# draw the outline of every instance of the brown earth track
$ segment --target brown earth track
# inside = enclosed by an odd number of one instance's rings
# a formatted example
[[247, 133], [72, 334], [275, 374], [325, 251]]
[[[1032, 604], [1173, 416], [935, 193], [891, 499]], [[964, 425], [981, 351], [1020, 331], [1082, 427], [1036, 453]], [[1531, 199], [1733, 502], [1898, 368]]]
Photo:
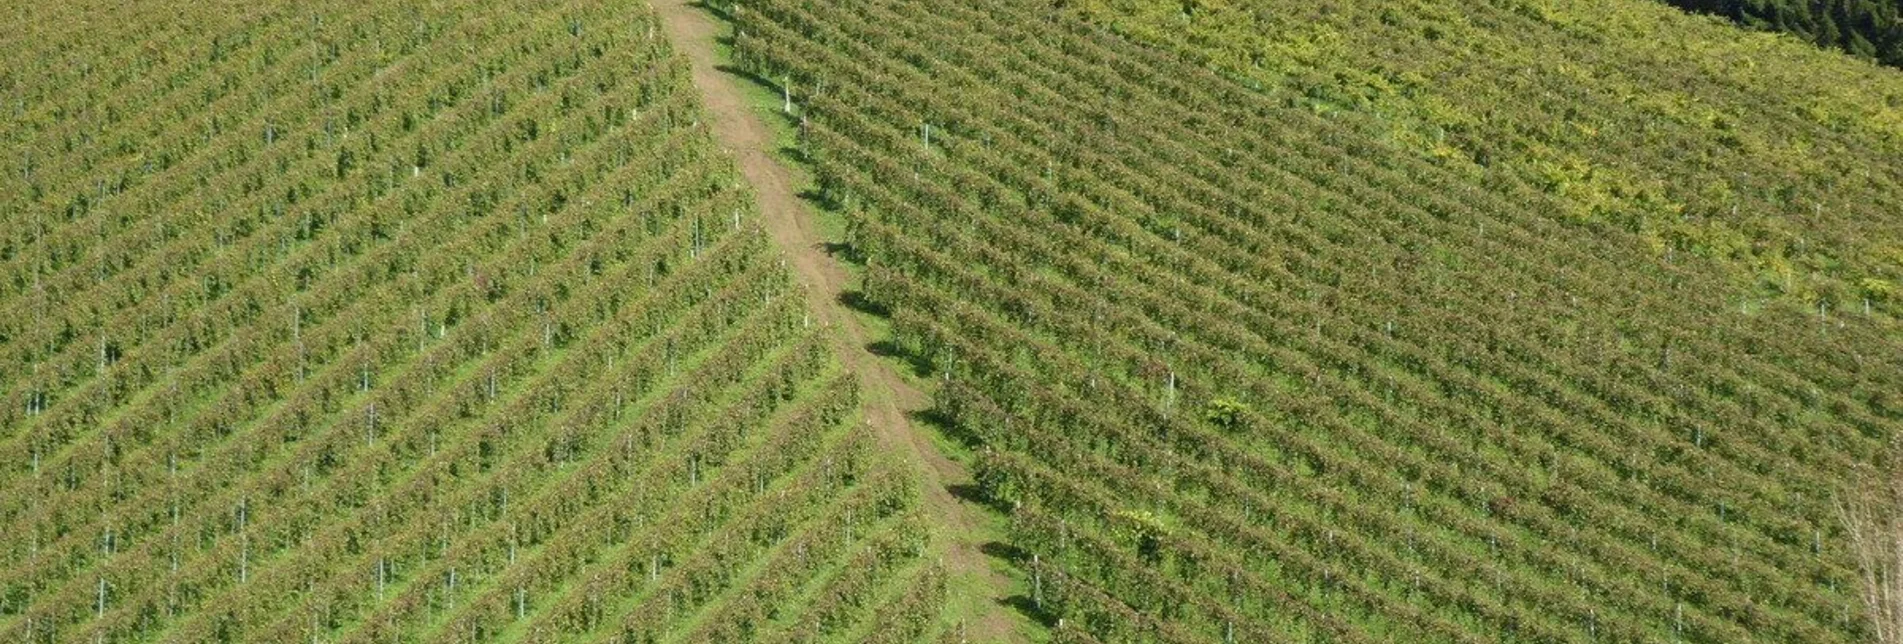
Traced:
[[798, 196], [793, 173], [770, 155], [775, 136], [747, 101], [742, 85], [746, 80], [722, 70], [715, 39], [724, 31], [716, 18], [691, 0], [650, 0], [673, 47], [687, 57], [715, 137], [737, 161], [742, 174], [753, 188], [768, 234], [781, 249], [808, 296], [810, 309], [830, 333], [834, 351], [863, 384], [866, 419], [889, 449], [901, 450], [920, 466], [923, 506], [937, 528], [933, 538], [945, 544], [944, 565], [949, 575], [966, 578], [961, 586], [985, 589], [984, 614], [965, 616], [967, 636], [973, 641], [1015, 641], [1024, 639], [1013, 627], [1000, 601], [1011, 591], [1011, 581], [990, 566], [977, 538], [985, 522], [981, 507], [951, 494], [951, 486], [971, 483], [969, 468], [940, 452], [924, 429], [913, 424], [907, 412], [927, 409], [930, 399], [871, 351], [870, 334], [841, 299], [852, 277], [829, 252], [815, 220]]

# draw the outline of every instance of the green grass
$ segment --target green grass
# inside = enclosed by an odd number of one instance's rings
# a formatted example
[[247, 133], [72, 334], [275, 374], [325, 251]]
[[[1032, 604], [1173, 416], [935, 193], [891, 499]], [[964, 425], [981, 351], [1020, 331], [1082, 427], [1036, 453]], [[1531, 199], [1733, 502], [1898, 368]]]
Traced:
[[[1834, 528], [1827, 499], [1849, 470], [1881, 459], [1897, 420], [1878, 392], [1895, 385], [1893, 358], [1877, 371], [1832, 358], [1848, 348], [1891, 346], [1886, 314], [1841, 313], [1824, 324], [1791, 299], [1734, 318], [1742, 266], [1786, 255], [1716, 257], [1655, 242], [1680, 232], [1619, 220], [1571, 187], [1516, 179], [1505, 153], [1461, 161], [1460, 150], [1507, 149], [1546, 134], [1551, 104], [1493, 100], [1498, 121], [1420, 149], [1405, 101], [1447, 95], [1435, 85], [1364, 100], [1327, 84], [1360, 82], [1382, 66], [1381, 28], [1413, 55], [1389, 64], [1438, 65], [1435, 47], [1523, 51], [1540, 65], [1599, 64], [1629, 55], [1574, 29], [1562, 48], [1523, 23], [1580, 24], [1510, 0], [1469, 12], [1340, 4], [1326, 18], [1359, 28], [1360, 51], [1302, 57], [1299, 38], [1260, 38], [1229, 8], [1137, 2], [1072, 3], [1065, 12], [1028, 0], [996, 0], [952, 6], [883, 2], [757, 2], [740, 17], [745, 59], [763, 75], [826, 80], [826, 90], [800, 98], [824, 156], [808, 160], [868, 237], [871, 308], [894, 312], [891, 344], [942, 402], [949, 450], [975, 462], [990, 498], [1015, 510], [1009, 544], [1084, 587], [1042, 613], [1108, 640], [1210, 641], [1236, 629], [1249, 641], [1303, 634], [1345, 641], [1611, 637], [1850, 639], [1851, 567], [1840, 550], [1813, 554], [1790, 537]], [[1480, 15], [1440, 46], [1401, 40], [1411, 20], [1458, 20]], [[1670, 157], [1640, 141], [1580, 150], [1628, 157], [1622, 167], [1669, 167]], [[1526, 91], [1506, 71], [1459, 79], [1474, 97]], [[1583, 119], [1627, 123], [1631, 114], [1597, 96], [1578, 99]], [[1217, 427], [1200, 413], [1221, 400], [1242, 404], [1235, 426]], [[1317, 91], [1298, 97], [1268, 81], [1306, 64], [1320, 71], [1288, 79]], [[1263, 81], [1221, 65], [1260, 49]], [[1857, 244], [1813, 243], [1803, 252], [1823, 265]], [[1770, 388], [1749, 399], [1712, 393], [1754, 381]], [[913, 134], [920, 122], [941, 126], [929, 150]], [[1818, 271], [1809, 284], [1841, 283], [1852, 274]], [[1490, 129], [1518, 127], [1521, 138], [1487, 142]], [[1806, 220], [1834, 240], [1853, 227]], [[1643, 181], [1618, 199], [1656, 198]], [[1695, 167], [1662, 179], [1682, 183], [1706, 170]], [[1473, 65], [1527, 64], [1513, 55]], [[1495, 583], [1467, 584], [1478, 569]]]
[[[886, 502], [908, 466], [868, 448], [841, 363], [802, 321], [798, 292], [762, 231], [726, 223], [754, 206], [700, 122], [688, 75], [665, 44], [643, 37], [654, 14], [619, 0], [568, 0], [556, 5], [451, 3], [419, 9], [332, 2], [252, 5], [237, 13], [167, 2], [124, 13], [97, 3], [10, 6], [4, 59], [48, 73], [0, 81], [18, 101], [0, 133], [16, 150], [0, 183], [0, 352], [0, 451], [23, 456], [0, 467], [0, 528], [27, 537], [0, 548], [13, 571], [0, 578], [0, 640], [38, 642], [153, 638], [295, 640], [361, 636], [521, 638], [540, 619], [546, 635], [580, 636], [565, 597], [634, 546], [597, 542], [630, 509], [605, 505], [613, 497], [645, 502], [642, 520], [680, 515], [673, 495], [763, 510], [738, 463], [778, 467], [777, 486], [854, 453], [864, 492], [852, 497], [816, 488], [795, 511], [816, 512], [848, 498]], [[807, 445], [769, 450], [821, 426], [855, 437], [828, 454]], [[702, 456], [698, 494], [674, 489], [688, 449]], [[674, 564], [707, 560], [700, 540], [672, 544]], [[525, 587], [535, 616], [516, 620], [512, 591]], [[653, 598], [633, 591], [609, 599], [614, 612]], [[740, 566], [755, 572], [776, 549], [765, 543]], [[117, 359], [100, 371], [92, 349], [109, 341]], [[842, 614], [847, 629], [876, 617], [870, 610]], [[299, 343], [311, 349], [309, 372], [297, 377]], [[440, 331], [418, 343], [418, 315]], [[420, 145], [434, 156], [421, 170], [410, 167]], [[294, 313], [305, 320], [295, 344], [286, 325]], [[629, 490], [648, 483], [669, 485], [643, 497]], [[367, 366], [374, 376], [363, 391], [355, 372]], [[377, 562], [394, 566], [379, 591]], [[373, 401], [377, 438], [365, 439]], [[93, 582], [109, 585], [102, 611]]]
[[[947, 575], [948, 600], [940, 632], [953, 633], [969, 628], [969, 616], [1002, 612], [1015, 635], [1033, 641], [1044, 641], [1049, 635], [1036, 620], [1020, 611], [1000, 609], [1009, 598], [1030, 596], [1030, 580], [1005, 557], [989, 554], [984, 561], [991, 571], [1010, 581], [1008, 593], [1002, 596], [987, 581], [954, 571]], [[771, 156], [795, 178], [795, 184], [803, 196], [816, 194], [819, 188], [810, 165], [799, 152], [798, 123], [806, 108], [796, 101], [791, 115], [785, 111], [785, 99], [778, 84], [732, 67], [732, 38], [724, 36], [716, 40], [718, 56], [738, 83], [757, 116], [776, 136]], [[934, 523], [933, 529], [944, 532], [943, 538], [934, 540], [926, 559], [942, 559], [949, 542], [1002, 543], [1009, 518], [987, 505], [978, 515], [984, 523], [969, 529]], [[953, 435], [941, 420], [929, 414], [912, 414], [912, 422], [932, 427], [929, 437], [935, 450], [969, 467], [975, 456], [974, 445]], [[804, 213], [818, 223], [821, 235], [830, 243], [845, 245], [847, 220], [841, 211], [824, 207], [818, 199], [804, 198]], [[913, 387], [927, 392], [933, 388], [932, 373], [921, 372], [918, 360], [895, 351], [878, 351], [880, 360]], [[877, 342], [891, 342], [894, 338], [891, 318], [874, 310], [856, 306], [848, 308], [858, 324]], [[839, 263], [855, 281], [864, 281], [866, 265], [840, 257]], [[867, 391], [869, 402], [888, 395], [883, 392]]]

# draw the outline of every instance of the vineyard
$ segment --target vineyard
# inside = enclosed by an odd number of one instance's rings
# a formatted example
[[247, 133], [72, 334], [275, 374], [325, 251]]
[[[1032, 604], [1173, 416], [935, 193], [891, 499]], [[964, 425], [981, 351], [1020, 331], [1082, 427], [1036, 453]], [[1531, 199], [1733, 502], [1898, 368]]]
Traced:
[[[621, 0], [251, 3], [0, 2], [0, 431], [0, 641], [29, 643], [162, 641], [1121, 642], [1864, 641], [1903, 630], [1903, 603], [1870, 603], [1884, 558], [1858, 526], [1903, 527], [1903, 510], [1865, 507], [1903, 428], [1903, 225], [1903, 75], [1870, 62], [1646, 1], [967, 0]], [[1889, 41], [1860, 44], [1790, 10], [1787, 28], [1874, 57]]]
[[1903, 67], [1903, 4], [1878, 0], [1829, 0], [1822, 2], [1723, 0], [1669, 0], [1670, 4], [1690, 10], [1725, 17], [1752, 28], [1783, 32], [1824, 47], [1837, 48], [1857, 56], [1869, 58], [1894, 67]]
[[773, 641], [909, 639], [937, 632], [946, 571], [930, 556], [914, 467], [888, 451], [862, 421], [860, 381], [847, 371], [759, 222], [752, 195], [704, 126], [698, 93], [645, 3], [580, 0], [556, 3], [122, 3], [9, 3], [4, 33], [5, 177], [0, 189], [0, 640], [11, 642], [616, 640]]
[[1556, 212], [1575, 224], [1636, 235], [1658, 253], [1691, 253], [1723, 267], [1745, 299], [1784, 298], [1831, 309], [1892, 309], [1903, 299], [1903, 233], [1896, 224], [1896, 205], [1903, 183], [1903, 75], [1767, 34], [1752, 34], [1648, 0], [1491, 0], [1480, 2], [1420, 0], [1397, 7], [1381, 3], [1266, 0], [1198, 3], [1194, 12], [1147, 0], [1089, 0], [1067, 4], [1072, 15], [1213, 70], [1282, 103], [1360, 124], [1370, 137], [1424, 157], [1474, 183], [1513, 181], [1555, 198]]
[[[934, 411], [972, 451], [983, 496], [1011, 518], [1006, 553], [1026, 581], [1021, 604], [1062, 641], [1850, 641], [1867, 637], [1858, 571], [1833, 502], [1853, 473], [1882, 462], [1903, 416], [1903, 360], [1885, 286], [1897, 277], [1897, 220], [1896, 75], [1831, 88], [1830, 101], [1787, 112], [1807, 90], [1876, 68], [1769, 38], [1737, 46], [1766, 49], [1747, 96], [1732, 75], [1666, 94], [1739, 34], [1662, 7], [1588, 21], [1566, 3], [1464, 3], [1454, 29], [1413, 19], [1455, 13], [1452, 3], [1231, 3], [753, 0], [726, 4], [738, 66], [784, 93], [822, 203], [846, 219], [848, 255], [862, 264], [865, 308], [890, 316], [895, 345], [933, 381]], [[1408, 101], [1326, 95], [1331, 85], [1363, 82], [1353, 69], [1468, 64], [1390, 91]], [[1484, 102], [1493, 111], [1427, 140], [1410, 110], [1467, 111]], [[1592, 85], [1555, 89], [1540, 70], [1549, 67], [1626, 92], [1622, 103]], [[1675, 41], [1634, 44], [1648, 18], [1688, 30]], [[1273, 27], [1352, 25], [1366, 32], [1304, 39]], [[1731, 134], [1693, 135], [1686, 118]], [[1633, 79], [1661, 69], [1681, 77]]]

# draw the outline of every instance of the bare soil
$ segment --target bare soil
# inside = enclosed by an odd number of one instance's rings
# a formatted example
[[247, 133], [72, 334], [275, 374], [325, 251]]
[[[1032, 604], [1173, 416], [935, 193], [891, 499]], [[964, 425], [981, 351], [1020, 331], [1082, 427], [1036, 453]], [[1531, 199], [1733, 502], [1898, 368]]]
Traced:
[[1011, 590], [1011, 581], [990, 566], [981, 548], [985, 509], [950, 493], [953, 486], [971, 483], [969, 468], [940, 452], [925, 429], [914, 424], [908, 414], [928, 408], [929, 397], [905, 380], [895, 366], [871, 352], [873, 339], [840, 297], [850, 285], [851, 275], [828, 251], [815, 217], [798, 196], [794, 175], [771, 155], [775, 135], [749, 104], [742, 84], [749, 81], [721, 70], [715, 39], [728, 29], [690, 0], [652, 0], [672, 45], [691, 61], [693, 81], [702, 95], [711, 130], [736, 161], [754, 191], [768, 232], [783, 252], [807, 294], [811, 310], [822, 325], [831, 330], [833, 349], [863, 384], [866, 418], [888, 448], [901, 451], [920, 464], [923, 506], [937, 528], [934, 537], [944, 543], [947, 574], [966, 578], [965, 586], [985, 589], [984, 614], [969, 617], [965, 634], [974, 641], [1020, 641], [1001, 602]]

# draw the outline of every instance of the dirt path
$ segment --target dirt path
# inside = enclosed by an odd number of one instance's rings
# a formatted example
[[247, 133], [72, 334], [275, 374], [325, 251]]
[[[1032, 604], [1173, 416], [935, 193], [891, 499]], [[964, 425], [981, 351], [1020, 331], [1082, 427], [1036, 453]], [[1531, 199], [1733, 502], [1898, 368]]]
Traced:
[[841, 360], [863, 381], [867, 419], [889, 447], [905, 450], [922, 464], [924, 507], [941, 528], [935, 537], [949, 541], [944, 564], [950, 574], [974, 581], [968, 587], [988, 589], [983, 615], [970, 616], [968, 635], [974, 641], [1018, 640], [998, 601], [1010, 591], [1010, 581], [991, 568], [974, 535], [981, 531], [984, 510], [952, 495], [947, 487], [972, 481], [968, 468], [938, 451], [924, 429], [913, 425], [906, 412], [926, 409], [930, 399], [867, 348], [874, 340], [839, 298], [851, 282], [848, 272], [823, 249], [825, 241], [799, 197], [792, 173], [769, 154], [775, 135], [748, 104], [740, 78], [720, 70], [715, 40], [728, 29], [690, 0], [651, 0], [671, 43], [690, 60], [694, 82], [702, 94], [712, 131], [738, 162], [743, 175], [753, 187], [769, 234], [783, 250], [809, 295], [809, 305], [822, 323], [835, 331], [832, 343]]

